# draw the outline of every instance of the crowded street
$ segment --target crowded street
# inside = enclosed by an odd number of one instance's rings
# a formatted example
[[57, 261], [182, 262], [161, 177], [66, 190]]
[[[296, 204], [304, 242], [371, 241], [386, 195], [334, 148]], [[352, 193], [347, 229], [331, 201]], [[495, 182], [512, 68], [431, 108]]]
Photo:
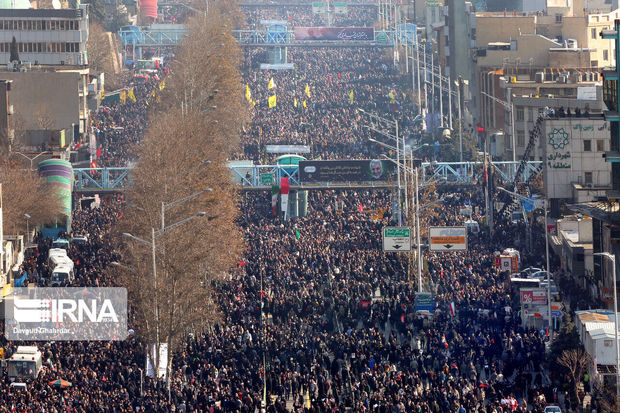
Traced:
[[[43, 370], [23, 388], [13, 386], [5, 373], [0, 383], [0, 412], [283, 412], [470, 413], [543, 412], [549, 402], [561, 407], [563, 412], [571, 408], [567, 377], [551, 365], [549, 328], [523, 327], [517, 293], [496, 266], [495, 254], [508, 248], [520, 250], [520, 268], [545, 268], [545, 239], [543, 225], [533, 227], [533, 249], [525, 252], [525, 225], [497, 215], [493, 233], [485, 223], [485, 201], [483, 185], [436, 182], [420, 189], [421, 197], [435, 204], [421, 216], [422, 238], [427, 238], [428, 227], [463, 227], [467, 220], [475, 221], [481, 230], [467, 233], [467, 251], [440, 252], [422, 248], [422, 286], [418, 286], [411, 253], [382, 251], [382, 228], [398, 225], [394, 187], [353, 186], [346, 188], [322, 188], [308, 191], [307, 214], [293, 217], [274, 216], [271, 190], [238, 190], [236, 223], [244, 237], [243, 255], [223, 280], [211, 281], [220, 317], [207, 328], [193, 331], [172, 359], [172, 371], [167, 380], [150, 377], [145, 370], [144, 341], [132, 329], [125, 340], [108, 342], [91, 341], [15, 342], [0, 338], [7, 359], [22, 345], [37, 346], [43, 354]], [[420, 112], [409, 75], [393, 64], [392, 50], [384, 47], [289, 47], [288, 60], [296, 65], [294, 70], [260, 70], [268, 47], [246, 47], [241, 52], [242, 89], [251, 93], [248, 103], [251, 119], [242, 129], [240, 147], [226, 158], [273, 166], [280, 154], [266, 153], [265, 145], [307, 145], [306, 159], [317, 160], [396, 159], [392, 152], [373, 141], [379, 138], [368, 112], [396, 121], [409, 146], [428, 146], [415, 155], [423, 161], [443, 161], [453, 150], [422, 140], [424, 126], [415, 119]], [[71, 233], [58, 235], [63, 238], [87, 236], [87, 243], [69, 245], [68, 255], [75, 263], [75, 278], [62, 286], [121, 287], [116, 264], [122, 260], [118, 231], [132, 202], [121, 192], [103, 195], [97, 208], [73, 209]], [[125, 166], [137, 161], [142, 135], [148, 127], [158, 83], [154, 81], [134, 86], [135, 100], [100, 107], [90, 121], [102, 149], [95, 164], [99, 167]], [[241, 27], [254, 28], [263, 20], [282, 20], [298, 26], [326, 26], [326, 22], [307, 6], [274, 6], [247, 9]], [[33, 240], [38, 250], [20, 266], [27, 283], [48, 286], [52, 271], [47, 258], [51, 242], [38, 232]], [[370, 27], [378, 20], [375, 5], [358, 6], [349, 14], [335, 16], [331, 25], [345, 27]], [[587, 301], [573, 289], [562, 297], [573, 310], [595, 308], [600, 303]], [[435, 307], [430, 315], [416, 312], [417, 291], [431, 292]], [[73, 385], [61, 389], [48, 383], [61, 377]], [[564, 275], [553, 258], [551, 271], [559, 282]], [[161, 80], [174, 75], [165, 65], [157, 69]], [[268, 97], [277, 93], [277, 106], [270, 107]], [[462, 214], [463, 205], [472, 209], [471, 217]]]

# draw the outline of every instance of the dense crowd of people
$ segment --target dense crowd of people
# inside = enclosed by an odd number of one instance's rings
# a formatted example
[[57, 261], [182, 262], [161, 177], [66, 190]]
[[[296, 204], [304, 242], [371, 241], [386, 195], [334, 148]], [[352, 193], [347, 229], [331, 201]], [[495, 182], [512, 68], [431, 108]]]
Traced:
[[[564, 394], [552, 391], [556, 378], [545, 366], [545, 332], [522, 328], [507, 285], [494, 268], [493, 252], [515, 245], [516, 230], [509, 222], [499, 222], [491, 239], [488, 233], [470, 234], [467, 252], [438, 253], [424, 252], [424, 290], [433, 293], [436, 309], [431, 317], [420, 317], [415, 310], [415, 294], [418, 288], [407, 254], [382, 252], [381, 228], [394, 223], [393, 190], [357, 189], [316, 191], [309, 194], [307, 215], [287, 220], [272, 216], [271, 194], [247, 191], [240, 196], [238, 223], [245, 233], [247, 248], [242, 261], [231, 271], [230, 280], [216, 285], [222, 319], [206, 331], [197, 331], [175, 356], [169, 394], [166, 383], [146, 376], [143, 344], [132, 335], [122, 342], [68, 342], [36, 343], [44, 354], [44, 371], [24, 389], [10, 387], [5, 374], [0, 385], [0, 411], [35, 412], [258, 412], [265, 397], [267, 412], [353, 412], [486, 413], [542, 411], [543, 400], [564, 402]], [[394, 69], [390, 56], [381, 48], [289, 49], [289, 59], [296, 63], [296, 71], [257, 72], [255, 68], [264, 51], [246, 51], [244, 79], [256, 103], [251, 121], [242, 137], [243, 147], [234, 157], [264, 162], [273, 161], [264, 151], [265, 144], [303, 144], [312, 147], [308, 157], [326, 159], [373, 158], [386, 150], [367, 140], [375, 134], [366, 127], [388, 130], [357, 108], [400, 121], [401, 131], [412, 139], [419, 132], [406, 80]], [[71, 246], [69, 254], [76, 264], [76, 279], [72, 285], [115, 286], [117, 280], [104, 269], [119, 258], [109, 232], [122, 216], [123, 196], [106, 197], [99, 208], [73, 211], [73, 234], [88, 234], [88, 244]], [[147, 100], [154, 85], [136, 87], [137, 101], [101, 109], [94, 120], [102, 150], [101, 165], [115, 165], [134, 159], [128, 148], [139, 139], [146, 125]], [[480, 208], [473, 218], [482, 223], [484, 204], [479, 187], [449, 194], [424, 220], [433, 226], [462, 225], [466, 218], [459, 211], [464, 203]], [[263, 19], [287, 19], [300, 24], [324, 24], [307, 9], [270, 7], [247, 13], [249, 26]], [[49, 275], [46, 260], [49, 241], [38, 237], [39, 253], [24, 265], [29, 281], [38, 283]], [[344, 25], [367, 25], [375, 15], [362, 8], [339, 21]], [[542, 264], [538, 255], [522, 255], [523, 266]], [[73, 386], [60, 389], [48, 384], [61, 377]], [[268, 109], [267, 96], [277, 92], [278, 106]], [[2, 339], [0, 343], [11, 354], [19, 344]], [[276, 88], [267, 88], [272, 78]]]

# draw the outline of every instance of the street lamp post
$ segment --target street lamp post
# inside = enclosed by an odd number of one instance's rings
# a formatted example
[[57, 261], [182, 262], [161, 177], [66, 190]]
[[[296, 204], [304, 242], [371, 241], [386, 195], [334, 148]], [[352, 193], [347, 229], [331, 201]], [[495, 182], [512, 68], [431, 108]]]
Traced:
[[30, 243], [31, 241], [30, 233], [29, 228], [29, 219], [32, 217], [27, 213], [24, 214], [24, 215], [27, 221], [27, 243]]
[[[207, 214], [204, 212], [200, 212], [196, 214], [156, 231], [154, 227], [152, 227], [151, 236], [151, 241], [145, 240], [130, 233], [122, 233], [124, 237], [130, 238], [136, 241], [151, 247], [154, 291], [155, 318], [156, 322], [156, 344], [155, 365], [153, 369], [155, 377], [159, 377], [160, 351], [159, 308], [157, 281], [156, 248], [156, 236], [160, 235], [168, 231], [186, 223], [198, 217], [203, 217]], [[150, 349], [146, 349], [148, 354]]]
[[602, 252], [600, 253], [595, 253], [592, 255], [603, 256], [611, 260], [612, 266], [613, 289], [614, 299], [614, 306], [615, 338], [616, 362], [616, 407], [618, 410], [618, 406], [620, 403], [620, 349], [618, 332], [619, 328], [618, 315], [617, 283], [616, 272], [616, 256], [608, 252]]

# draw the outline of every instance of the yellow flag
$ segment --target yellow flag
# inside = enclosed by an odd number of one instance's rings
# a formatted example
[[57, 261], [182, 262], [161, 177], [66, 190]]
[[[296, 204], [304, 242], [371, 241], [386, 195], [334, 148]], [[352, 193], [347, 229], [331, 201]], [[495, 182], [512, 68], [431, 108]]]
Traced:
[[135, 103], [137, 100], [134, 94], [134, 92], [133, 88], [130, 88], [128, 92], [127, 96], [131, 101]]
[[127, 95], [126, 96], [126, 91], [122, 91], [120, 94], [120, 99], [121, 103], [125, 104], [126, 103], [126, 99]]
[[395, 97], [393, 91], [390, 91], [389, 95], [391, 103], [392, 104], [393, 104], [397, 101], [395, 101]]
[[105, 94], [105, 90], [102, 89], [101, 92], [101, 99], [104, 99], [106, 95]]
[[403, 92], [402, 94], [403, 96], [403, 102], [406, 100], [407, 94]]
[[256, 104], [257, 103], [253, 100], [251, 100], [250, 103], [251, 107], [254, 108]]
[[297, 99], [298, 98], [294, 97], [294, 107], [296, 108], [298, 105]]
[[162, 80], [159, 85], [159, 90], [162, 91], [165, 87], [165, 80]]
[[354, 101], [354, 94], [353, 90], [351, 90], [349, 95], [350, 99], [350, 104], [353, 105]]
[[311, 97], [309, 85], [307, 84], [306, 83], [305, 92], [305, 93], [309, 99]]
[[268, 99], [269, 108], [273, 108], [276, 107], [277, 104], [276, 95], [272, 95], [274, 96], [270, 96]]
[[156, 95], [155, 89], [154, 91], [153, 89], [150, 95], [151, 97], [155, 97]]
[[268, 89], [272, 89], [276, 87], [275, 83], [273, 79], [274, 78], [271, 78], [268, 85]]
[[307, 104], [305, 99], [303, 102], [303, 107], [306, 108], [307, 108]]
[[251, 91], [250, 90], [249, 85], [246, 85], [246, 89], [245, 96], [248, 102], [251, 103], [252, 103]]

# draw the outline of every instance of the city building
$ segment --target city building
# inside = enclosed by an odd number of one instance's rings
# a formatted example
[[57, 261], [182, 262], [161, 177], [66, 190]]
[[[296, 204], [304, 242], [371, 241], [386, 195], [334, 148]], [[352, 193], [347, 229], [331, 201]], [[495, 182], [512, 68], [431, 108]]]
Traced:
[[589, 117], [565, 117], [545, 119], [541, 126], [542, 132], [539, 140], [542, 156], [544, 185], [546, 198], [550, 201], [552, 211], [562, 203], [575, 203], [590, 202], [605, 194], [611, 187], [611, 166], [601, 160], [608, 147], [609, 124], [600, 117]]
[[14, 149], [32, 146], [26, 139], [26, 131], [40, 130], [57, 131], [64, 131], [67, 143], [78, 139], [80, 135], [88, 131], [89, 114], [88, 103], [88, 68], [65, 66], [34, 66], [29, 69], [23, 67], [24, 71], [14, 71], [0, 68], [0, 81], [11, 81], [12, 87], [20, 93], [11, 93], [12, 120], [15, 136]]
[[588, 375], [600, 383], [604, 383], [609, 388], [615, 388], [616, 364], [616, 355], [614, 343], [616, 338], [615, 329], [615, 317], [619, 315], [611, 311], [598, 309], [596, 310], [590, 310], [576, 311], [576, 320], [575, 324], [581, 342], [585, 350], [590, 356], [590, 362], [588, 366]]
[[5, 65], [9, 63], [11, 42], [14, 36], [16, 42], [20, 60], [35, 65], [68, 65], [87, 66], [88, 62], [87, 58], [86, 45], [88, 38], [88, 15], [86, 6], [82, 6], [78, 9], [0, 9], [0, 64]]
[[[480, 73], [480, 104], [478, 110], [478, 123], [484, 127], [491, 136], [501, 137], [504, 141], [496, 144], [497, 150], [501, 148], [503, 152], [496, 151], [495, 156], [505, 160], [512, 160], [513, 134], [512, 122], [514, 118], [514, 143], [516, 147], [516, 159], [520, 159], [524, 156], [529, 140], [529, 132], [540, 115], [544, 115], [551, 111], [558, 113], [561, 109], [574, 115], [577, 111], [584, 115], [599, 115], [597, 122], [603, 122], [600, 116], [605, 107], [602, 100], [602, 90], [599, 72], [563, 71], [558, 69], [527, 73], [516, 76], [505, 75], [503, 68]], [[528, 155], [529, 160], [542, 160], [543, 153], [541, 140]]]
[[594, 265], [592, 227], [592, 219], [579, 215], [571, 215], [558, 220], [557, 219], [555, 235], [550, 236], [550, 246], [553, 250], [556, 256], [560, 258], [561, 265], [562, 269], [568, 273], [578, 285], [589, 293], [590, 297], [598, 297], [597, 286], [593, 276], [594, 272]]

